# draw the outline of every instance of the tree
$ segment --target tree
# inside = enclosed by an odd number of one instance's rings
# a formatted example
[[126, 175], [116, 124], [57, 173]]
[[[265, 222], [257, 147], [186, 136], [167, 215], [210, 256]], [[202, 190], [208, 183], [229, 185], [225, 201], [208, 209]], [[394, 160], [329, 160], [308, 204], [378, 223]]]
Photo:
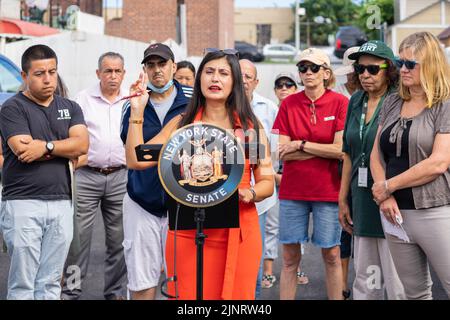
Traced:
[[[306, 11], [306, 15], [300, 17], [301, 29], [301, 36], [302, 42], [308, 37], [307, 33], [309, 28], [312, 31], [310, 33], [311, 45], [328, 45], [328, 34], [335, 34], [339, 26], [354, 24], [354, 22], [358, 16], [359, 6], [351, 0], [305, 0], [300, 4]], [[332, 23], [321, 23], [321, 24], [314, 22], [314, 19], [319, 16], [330, 19]], [[295, 5], [293, 8], [295, 12]], [[293, 29], [295, 32], [295, 27]]]
[[[380, 39], [380, 31], [379, 27], [385, 22], [389, 25], [394, 24], [394, 0], [303, 0], [300, 6], [306, 9], [306, 15], [300, 17], [301, 27], [301, 33], [300, 37], [302, 42], [305, 42], [308, 37], [308, 29], [310, 29], [310, 35], [311, 45], [328, 45], [328, 35], [335, 35], [338, 27], [349, 25], [357, 26], [367, 34], [370, 39]], [[320, 16], [331, 19], [331, 24], [318, 24], [314, 22], [314, 18]], [[295, 30], [295, 26], [292, 26], [293, 34], [292, 39], [294, 39]], [[295, 12], [295, 5], [293, 5], [293, 12]]]
[[385, 22], [389, 25], [394, 24], [394, 0], [364, 0], [359, 8], [357, 21], [360, 28], [365, 31], [369, 38], [370, 39], [380, 39], [380, 31], [379, 27]]

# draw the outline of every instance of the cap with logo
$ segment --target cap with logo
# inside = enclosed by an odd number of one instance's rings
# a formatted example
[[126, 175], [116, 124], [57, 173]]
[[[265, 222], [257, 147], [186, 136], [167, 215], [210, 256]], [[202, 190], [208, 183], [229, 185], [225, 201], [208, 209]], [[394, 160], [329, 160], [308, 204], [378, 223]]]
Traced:
[[337, 68], [334, 70], [334, 74], [338, 76], [343, 76], [354, 72], [353, 64], [356, 61], [349, 59], [349, 55], [358, 51], [360, 47], [358, 46], [354, 46], [356, 47], [351, 47], [347, 49], [344, 53], [343, 59], [342, 66]]
[[281, 72], [283, 73], [279, 73], [275, 78], [275, 84], [279, 79], [284, 78], [286, 78], [292, 80], [296, 85], [297, 87], [297, 82], [296, 78], [294, 74], [289, 72]]
[[298, 64], [297, 62], [297, 66], [303, 61], [308, 61], [318, 65], [325, 66], [329, 68], [330, 68], [331, 64], [329, 56], [322, 50], [317, 48], [309, 48], [305, 50], [304, 50], [300, 53], [299, 60]]
[[141, 63], [144, 64], [147, 59], [151, 56], [157, 56], [163, 58], [164, 60], [168, 60], [170, 59], [173, 61], [175, 61], [173, 52], [172, 51], [167, 45], [160, 43], [156, 43], [149, 45], [149, 46], [144, 52], [144, 57]]
[[360, 56], [365, 55], [370, 55], [384, 59], [392, 60], [390, 61], [394, 62], [395, 58], [393, 52], [384, 42], [377, 40], [371, 40], [361, 45], [358, 51], [353, 53], [347, 57], [352, 60], [357, 60]]

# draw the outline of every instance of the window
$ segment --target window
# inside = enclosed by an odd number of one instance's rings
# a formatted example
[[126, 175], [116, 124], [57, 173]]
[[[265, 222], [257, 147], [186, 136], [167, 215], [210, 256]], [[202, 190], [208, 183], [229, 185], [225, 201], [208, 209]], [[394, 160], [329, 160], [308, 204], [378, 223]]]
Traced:
[[13, 93], [17, 92], [21, 84], [21, 79], [20, 74], [11, 64], [4, 60], [0, 59], [0, 92], [4, 92]]

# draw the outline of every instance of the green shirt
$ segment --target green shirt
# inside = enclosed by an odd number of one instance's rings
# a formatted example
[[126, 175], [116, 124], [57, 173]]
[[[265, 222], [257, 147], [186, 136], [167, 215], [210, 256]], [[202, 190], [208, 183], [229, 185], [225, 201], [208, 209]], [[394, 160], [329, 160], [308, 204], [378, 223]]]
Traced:
[[[366, 142], [363, 147], [360, 135], [360, 129], [362, 112], [364, 104], [367, 100], [367, 94], [363, 91], [359, 91], [352, 95], [349, 103], [344, 132], [343, 137], [343, 152], [349, 155], [352, 163], [351, 174], [351, 187], [350, 185], [351, 197], [352, 219], [354, 224], [353, 229], [354, 235], [362, 237], [371, 237], [384, 238], [384, 233], [381, 224], [379, 208], [373, 200], [371, 189], [374, 182], [370, 170], [370, 155], [376, 135], [378, 127], [378, 115], [381, 108], [380, 103], [369, 122], [363, 125], [362, 133]], [[367, 187], [358, 187], [358, 169], [361, 165], [368, 168], [368, 180]], [[364, 165], [362, 165], [363, 152], [365, 155]]]

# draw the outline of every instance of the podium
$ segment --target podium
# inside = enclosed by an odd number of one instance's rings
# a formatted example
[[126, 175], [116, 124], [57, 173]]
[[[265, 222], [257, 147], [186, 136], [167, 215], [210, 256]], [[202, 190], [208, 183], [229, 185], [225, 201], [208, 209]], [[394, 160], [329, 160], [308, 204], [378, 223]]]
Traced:
[[[196, 296], [197, 300], [203, 300], [203, 255], [205, 240], [204, 228], [239, 228], [239, 198], [237, 189], [244, 173], [245, 159], [245, 153], [240, 141], [245, 141], [245, 137], [237, 138], [233, 133], [217, 126], [200, 122], [185, 126], [175, 131], [167, 142], [163, 145], [141, 145], [136, 147], [136, 153], [138, 161], [158, 161], [158, 171], [160, 180], [165, 190], [169, 196], [166, 200], [169, 214], [169, 229], [175, 231], [175, 240], [177, 230], [196, 230], [195, 243], [197, 250], [196, 270], [197, 280]], [[253, 148], [249, 146], [248, 158], [252, 159]], [[175, 281], [175, 286], [177, 279], [175, 270], [173, 279], [166, 279]], [[162, 291], [167, 297], [173, 298]]]

